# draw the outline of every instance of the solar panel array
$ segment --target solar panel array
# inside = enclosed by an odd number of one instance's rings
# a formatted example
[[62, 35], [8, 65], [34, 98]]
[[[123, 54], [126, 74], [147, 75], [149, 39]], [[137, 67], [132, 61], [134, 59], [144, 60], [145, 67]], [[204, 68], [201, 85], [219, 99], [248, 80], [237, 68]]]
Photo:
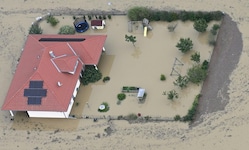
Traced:
[[47, 89], [43, 89], [43, 81], [30, 81], [29, 87], [28, 89], [24, 89], [24, 96], [27, 97], [28, 97], [28, 105], [40, 105], [41, 103], [42, 97], [46, 97], [47, 93]]

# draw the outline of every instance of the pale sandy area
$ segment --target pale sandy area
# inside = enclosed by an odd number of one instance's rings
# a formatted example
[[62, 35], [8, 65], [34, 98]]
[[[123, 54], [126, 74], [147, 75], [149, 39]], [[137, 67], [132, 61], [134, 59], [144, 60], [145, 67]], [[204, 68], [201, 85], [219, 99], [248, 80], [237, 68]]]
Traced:
[[[27, 119], [24, 113], [19, 113], [16, 120], [10, 121], [9, 113], [5, 111], [0, 111], [0, 149], [91, 149], [176, 149], [174, 150], [183, 149], [248, 149], [248, 142], [249, 104], [247, 103], [248, 91], [248, 45], [248, 18], [247, 14], [249, 3], [245, 0], [221, 0], [217, 1], [211, 0], [190, 0], [186, 1], [176, 0], [172, 1], [156, 0], [131, 0], [119, 2], [121, 0], [111, 0], [111, 5], [107, 5], [107, 0], [100, 1], [96, 0], [77, 0], [73, 1], [59, 0], [50, 1], [26, 0], [18, 2], [3, 0], [0, 7], [1, 30], [0, 51], [0, 82], [1, 88], [0, 92], [1, 104], [2, 104], [11, 81], [18, 57], [24, 44], [28, 29], [36, 17], [43, 15], [49, 12], [65, 10], [64, 13], [70, 13], [70, 9], [76, 11], [80, 6], [82, 10], [102, 10], [107, 11], [114, 10], [125, 11], [130, 7], [135, 5], [146, 6], [161, 9], [167, 9], [204, 10], [209, 11], [216, 10], [220, 10], [225, 12], [233, 18], [242, 33], [243, 43], [243, 52], [237, 67], [230, 76], [229, 95], [230, 99], [228, 105], [221, 111], [205, 115], [204, 122], [193, 128], [189, 128], [187, 124], [175, 122], [155, 122], [140, 124], [130, 124], [125, 121], [112, 121], [100, 120], [94, 124], [92, 120], [79, 119], [75, 120], [47, 119]], [[179, 26], [176, 29], [176, 36], [169, 36], [164, 23], [153, 24], [154, 28], [146, 39], [137, 33], [138, 42], [136, 43], [137, 49], [134, 49], [131, 43], [124, 42], [124, 35], [117, 31], [115, 36], [109, 35], [106, 44], [107, 53], [103, 55], [101, 62], [107, 62], [101, 64], [98, 68], [109, 68], [103, 65], [111, 66], [110, 69], [103, 70], [103, 74], [111, 77], [110, 82], [103, 84], [92, 85], [92, 88], [82, 88], [85, 92], [80, 93], [91, 93], [88, 95], [79, 95], [85, 98], [80, 100], [79, 108], [89, 98], [90, 109], [84, 108], [83, 112], [92, 115], [98, 114], [96, 107], [103, 101], [114, 100], [122, 85], [135, 85], [145, 87], [148, 92], [148, 99], [140, 109], [136, 100], [132, 96], [127, 98], [121, 105], [116, 105], [116, 102], [110, 102], [111, 106], [109, 113], [118, 112], [123, 115], [131, 112], [138, 113], [133, 110], [139, 108], [142, 114], [151, 114], [157, 116], [153, 109], [158, 109], [158, 113], [163, 113], [172, 117], [174, 111], [178, 111], [180, 115], [185, 113], [191, 102], [186, 102], [180, 99], [178, 104], [175, 108], [162, 94], [162, 90], [155, 89], [162, 89], [166, 86], [173, 85], [169, 73], [173, 60], [163, 60], [159, 59], [154, 62], [145, 61], [144, 66], [134, 66], [144, 59], [150, 59], [150, 57], [161, 57], [167, 59], [161, 54], [168, 55], [165, 50], [170, 49], [175, 49], [175, 44], [171, 44], [167, 45], [167, 39], [165, 45], [161, 45], [157, 48], [144, 46], [143, 42], [164, 42], [163, 39], [153, 39], [161, 34], [165, 34], [165, 38], [179, 38], [178, 29], [185, 30]], [[127, 22], [121, 19], [120, 23], [114, 24], [107, 22], [115, 30], [122, 28], [127, 31], [127, 26], [122, 21]], [[143, 72], [135, 72], [140, 78], [132, 79], [132, 72], [136, 71], [136, 67], [140, 68], [144, 67]], [[160, 73], [166, 74], [167, 79], [164, 83], [159, 80]], [[121, 70], [125, 67], [114, 65], [120, 64], [132, 66], [130, 70]], [[193, 37], [202, 39], [200, 42], [205, 38], [192, 35], [193, 31], [188, 30]], [[112, 134], [107, 136], [105, 130], [106, 129], [112, 130]], [[150, 66], [157, 70], [156, 72], [150, 72]], [[147, 51], [157, 51], [154, 56]], [[120, 41], [120, 44], [113, 44], [112, 41]], [[157, 103], [152, 103], [152, 97], [156, 99]], [[119, 71], [111, 70], [114, 68], [121, 68]], [[180, 58], [184, 62], [189, 63], [186, 59]], [[178, 53], [176, 49], [170, 53]], [[156, 108], [151, 109], [147, 106], [152, 106]], [[148, 82], [141, 82], [141, 80], [148, 80]], [[205, 45], [200, 44], [198, 49]], [[158, 87], [152, 90], [153, 85]], [[164, 63], [164, 65], [158, 65], [158, 63]], [[145, 76], [149, 72], [151, 76]], [[122, 53], [123, 56], [116, 55]], [[109, 95], [105, 93], [114, 93]], [[128, 63], [125, 58], [128, 58]], [[103, 98], [107, 100], [99, 99]]]

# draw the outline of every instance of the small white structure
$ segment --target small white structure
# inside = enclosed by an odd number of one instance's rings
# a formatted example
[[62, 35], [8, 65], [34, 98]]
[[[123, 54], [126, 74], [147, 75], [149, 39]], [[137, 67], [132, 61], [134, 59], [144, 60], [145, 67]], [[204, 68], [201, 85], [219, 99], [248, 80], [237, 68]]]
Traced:
[[103, 20], [91, 20], [91, 25], [92, 29], [104, 29], [105, 25], [105, 21]]
[[144, 98], [145, 90], [146, 89], [139, 88], [139, 90], [137, 96], [138, 99], [141, 100]]

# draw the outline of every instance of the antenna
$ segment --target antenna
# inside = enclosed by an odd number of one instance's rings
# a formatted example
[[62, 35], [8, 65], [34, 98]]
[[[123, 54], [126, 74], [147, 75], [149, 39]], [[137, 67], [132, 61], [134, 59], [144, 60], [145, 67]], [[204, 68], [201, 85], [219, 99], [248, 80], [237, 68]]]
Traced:
[[61, 82], [57, 82], [57, 84], [59, 87], [63, 85], [62, 84]]
[[55, 58], [55, 56], [53, 52], [54, 51], [49, 51], [50, 56], [53, 58]]

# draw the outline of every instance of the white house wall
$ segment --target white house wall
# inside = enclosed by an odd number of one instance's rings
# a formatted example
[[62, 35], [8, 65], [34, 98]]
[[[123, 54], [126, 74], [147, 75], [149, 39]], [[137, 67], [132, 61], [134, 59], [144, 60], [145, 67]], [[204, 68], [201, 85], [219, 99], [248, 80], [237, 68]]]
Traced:
[[73, 97], [76, 97], [78, 91], [77, 88], [79, 88], [80, 84], [80, 80], [78, 80], [75, 87], [73, 94]]
[[63, 113], [65, 112], [59, 112], [45, 111], [27, 111], [27, 112], [29, 116], [29, 117], [42, 118], [66, 118], [65, 114]]
[[78, 80], [74, 89], [74, 91], [67, 110], [66, 112], [62, 112], [46, 111], [27, 111], [27, 112], [29, 116], [29, 117], [44, 118], [68, 118], [74, 103], [74, 98], [76, 97], [78, 90], [78, 89], [80, 85], [80, 81]]

